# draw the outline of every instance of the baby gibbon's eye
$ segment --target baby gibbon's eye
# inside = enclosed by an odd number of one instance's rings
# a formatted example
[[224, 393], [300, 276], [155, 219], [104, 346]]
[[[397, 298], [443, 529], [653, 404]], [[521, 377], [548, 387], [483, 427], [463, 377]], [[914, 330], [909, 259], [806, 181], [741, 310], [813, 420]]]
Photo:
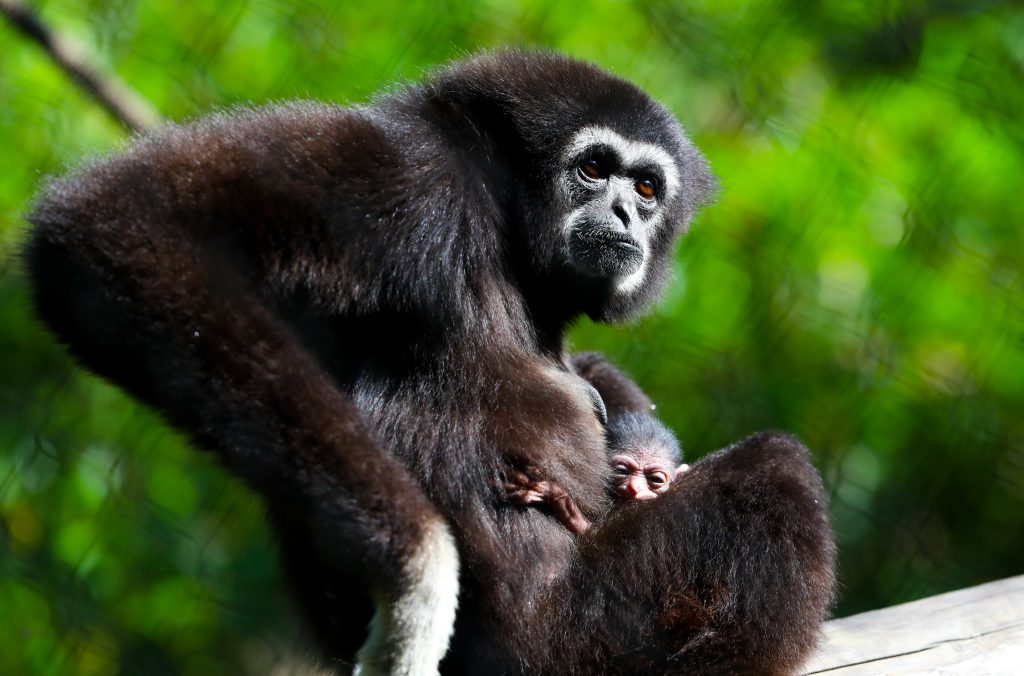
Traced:
[[647, 475], [647, 482], [653, 487], [658, 487], [669, 483], [670, 480], [667, 474], [659, 471], [660, 472], [654, 472]]

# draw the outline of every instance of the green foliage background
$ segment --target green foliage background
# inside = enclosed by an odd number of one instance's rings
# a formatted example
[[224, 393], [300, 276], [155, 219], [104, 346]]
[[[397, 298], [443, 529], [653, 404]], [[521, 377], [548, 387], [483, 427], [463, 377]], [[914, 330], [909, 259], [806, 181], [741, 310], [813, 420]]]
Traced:
[[[841, 555], [839, 616], [1024, 572], [1024, 11], [1019, 4], [958, 0], [813, 3], [790, 1], [413, 2], [52, 0], [35, 4], [48, 24], [75, 40], [102, 69], [117, 73], [171, 119], [184, 119], [227, 105], [302, 97], [361, 102], [383, 86], [479, 48], [512, 45], [549, 46], [596, 62], [640, 84], [675, 111], [708, 156], [723, 185], [719, 201], [699, 218], [679, 250], [675, 283], [654, 315], [628, 328], [582, 324], [574, 334], [575, 348], [607, 351], [651, 393], [692, 459], [763, 427], [794, 431], [813, 449], [829, 488]], [[125, 142], [125, 134], [36, 47], [0, 24], [0, 609], [0, 674], [147, 674], [268, 673], [290, 669], [296, 622], [277, 584], [273, 551], [256, 500], [148, 412], [77, 367], [31, 317], [15, 251], [26, 229], [20, 215], [44, 176]]]

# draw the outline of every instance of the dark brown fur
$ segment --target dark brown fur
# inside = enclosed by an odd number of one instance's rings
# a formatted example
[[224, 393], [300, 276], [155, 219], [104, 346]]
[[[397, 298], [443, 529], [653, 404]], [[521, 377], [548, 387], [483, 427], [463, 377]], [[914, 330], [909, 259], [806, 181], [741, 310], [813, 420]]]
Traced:
[[[161, 412], [260, 493], [280, 537], [284, 568], [314, 634], [334, 664], [350, 665], [372, 608], [369, 591], [386, 593], [433, 521], [452, 524], [462, 564], [460, 607], [445, 673], [708, 673], [791, 670], [808, 653], [831, 597], [834, 553], [821, 486], [803, 448], [784, 435], [759, 435], [698, 464], [663, 498], [615, 512], [605, 524], [605, 442], [583, 382], [569, 369], [563, 352], [564, 330], [581, 313], [608, 320], [638, 313], [656, 299], [666, 279], [675, 239], [712, 184], [703, 162], [668, 113], [636, 88], [589, 65], [555, 55], [506, 53], [466, 61], [361, 109], [302, 102], [216, 115], [185, 126], [169, 126], [50, 185], [30, 215], [35, 228], [26, 256], [39, 314], [82, 363]], [[634, 294], [616, 295], [607, 280], [579, 276], [565, 267], [551, 189], [557, 148], [583, 124], [600, 124], [661, 146], [676, 160], [685, 185], [668, 208], [673, 219], [651, 242], [649, 278]], [[578, 540], [541, 511], [514, 508], [494, 489], [505, 468], [525, 462], [556, 478], [596, 526]]]
[[612, 418], [627, 413], [651, 414], [654, 409], [654, 404], [638, 386], [612, 365], [601, 354], [591, 352], [572, 355], [572, 366], [576, 373], [586, 380], [596, 389], [603, 399], [608, 417]]
[[[605, 465], [610, 475], [607, 480], [609, 493], [613, 500], [624, 498], [617, 494], [617, 477], [613, 476], [611, 458], [620, 453], [626, 453], [641, 462], [656, 460], [666, 460], [673, 468], [681, 462], [681, 452], [677, 441], [672, 433], [652, 415], [654, 405], [635, 383], [598, 353], [580, 353], [572, 356], [570, 362], [575, 372], [593, 386], [601, 400], [609, 462]], [[583, 534], [591, 525], [563, 485], [552, 478], [546, 478], [534, 467], [508, 470], [503, 486], [511, 502], [519, 506], [545, 509], [573, 534]]]

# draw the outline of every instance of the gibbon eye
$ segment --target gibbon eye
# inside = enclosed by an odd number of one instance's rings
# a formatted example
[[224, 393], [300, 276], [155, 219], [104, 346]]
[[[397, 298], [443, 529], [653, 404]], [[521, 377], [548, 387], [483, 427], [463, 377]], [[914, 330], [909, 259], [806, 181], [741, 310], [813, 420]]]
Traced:
[[586, 159], [581, 162], [579, 166], [580, 172], [590, 179], [596, 180], [605, 177], [600, 166], [596, 160], [592, 159]]
[[635, 183], [634, 188], [639, 195], [645, 199], [650, 200], [654, 198], [655, 194], [655, 186], [652, 180], [648, 179], [641, 179]]
[[647, 475], [647, 480], [649, 484], [656, 487], [661, 486], [668, 483], [669, 481], [668, 475], [662, 472], [655, 472]]

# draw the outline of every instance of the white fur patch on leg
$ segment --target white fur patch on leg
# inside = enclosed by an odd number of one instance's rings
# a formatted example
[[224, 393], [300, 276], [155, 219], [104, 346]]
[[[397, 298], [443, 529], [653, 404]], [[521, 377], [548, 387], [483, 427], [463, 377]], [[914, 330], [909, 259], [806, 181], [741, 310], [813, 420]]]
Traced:
[[446, 653], [453, 630], [457, 605], [459, 560], [455, 542], [446, 523], [433, 520], [425, 527], [423, 541], [414, 555], [405, 565], [405, 573], [396, 591], [385, 598], [375, 599], [376, 611], [370, 626], [370, 636], [357, 654], [358, 662], [355, 672], [359, 676], [431, 676], [437, 674], [439, 663]]

